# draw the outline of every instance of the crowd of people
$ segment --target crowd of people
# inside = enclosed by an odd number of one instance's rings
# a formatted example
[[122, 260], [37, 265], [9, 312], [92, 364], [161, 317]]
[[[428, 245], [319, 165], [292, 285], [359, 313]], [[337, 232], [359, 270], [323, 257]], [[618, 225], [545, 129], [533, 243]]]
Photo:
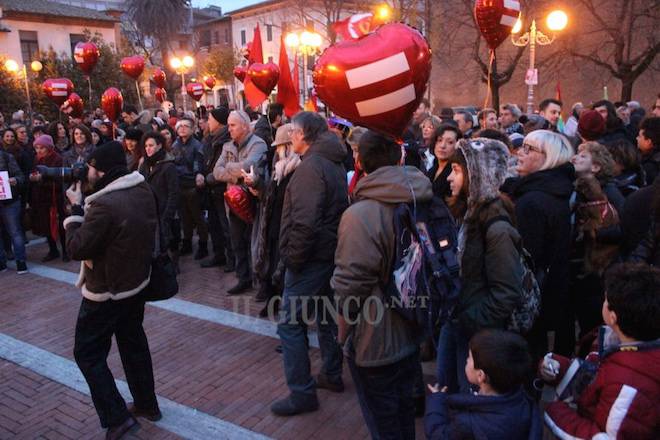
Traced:
[[[288, 395], [270, 406], [274, 415], [290, 416], [319, 409], [317, 389], [344, 392], [342, 376], [345, 357], [367, 427], [374, 439], [415, 439], [415, 417], [423, 415], [428, 438], [539, 439], [544, 426], [559, 438], [657, 438], [660, 434], [660, 117], [660, 94], [648, 112], [637, 102], [574, 103], [565, 123], [563, 102], [546, 98], [534, 114], [523, 114], [515, 103], [471, 112], [444, 108], [432, 112], [428, 101], [422, 100], [401, 140], [354, 125], [348, 121], [314, 112], [300, 112], [287, 120], [280, 105], [270, 103], [263, 114], [220, 106], [199, 107], [195, 112], [144, 110], [126, 104], [117, 125], [108, 120], [100, 109], [63, 122], [17, 112], [8, 120], [0, 113], [0, 172], [7, 172], [12, 197], [0, 201], [0, 272], [13, 258], [18, 274], [27, 273], [26, 232], [45, 237], [49, 248], [42, 260], [83, 260], [79, 282], [84, 297], [76, 331], [75, 357], [91, 388], [94, 405], [110, 438], [118, 438], [137, 424], [134, 417], [160, 418], [139, 293], [150, 281], [149, 263], [158, 240], [179, 272], [179, 258], [195, 258], [202, 268], [236, 273], [236, 284], [226, 290], [228, 295], [254, 294], [263, 305], [260, 317], [277, 317]], [[446, 205], [455, 225], [460, 291], [448, 317], [426, 335], [396, 310], [377, 306], [385, 297], [396, 257], [395, 210], [401, 204], [426, 204], [435, 199]], [[530, 330], [511, 332], [510, 319], [525, 290], [526, 254], [541, 293], [540, 311]], [[111, 336], [115, 333], [135, 403], [126, 407], [105, 364]], [[308, 308], [314, 308], [323, 365], [313, 377], [308, 352]], [[570, 358], [576, 358], [582, 376], [569, 400], [559, 391], [574, 374]], [[424, 386], [421, 362], [436, 359], [437, 380]], [[552, 403], [542, 396], [548, 387], [558, 387]], [[334, 303], [337, 315], [324, 313]]]

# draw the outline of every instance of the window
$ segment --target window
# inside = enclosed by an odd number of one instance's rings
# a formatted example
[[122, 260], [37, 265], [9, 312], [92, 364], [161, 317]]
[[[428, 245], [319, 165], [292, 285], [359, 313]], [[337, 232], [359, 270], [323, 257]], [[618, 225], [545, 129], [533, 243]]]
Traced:
[[71, 54], [73, 56], [75, 50], [75, 46], [80, 42], [85, 42], [86, 40], [85, 36], [82, 34], [70, 34], [70, 38]]
[[23, 62], [25, 64], [27, 64], [34, 60], [38, 58], [39, 49], [38, 42], [37, 31], [25, 31], [19, 30], [19, 35], [22, 54]]
[[273, 39], [272, 24], [268, 24], [267, 26], [266, 24], [266, 36], [268, 42], [273, 41]]
[[227, 27], [225, 29], [224, 35], [225, 33], [224, 40], [227, 45], [228, 44], [230, 43], [230, 29], [231, 28]]
[[214, 44], [218, 44], [220, 43], [219, 32], [220, 31], [214, 31], [213, 45]]
[[211, 31], [207, 29], [208, 30], [205, 30], [201, 31], [200, 40], [200, 44], [202, 47], [206, 47], [211, 45]]
[[268, 56], [268, 63], [272, 63], [274, 60], [273, 56]]
[[246, 29], [245, 31], [244, 29], [240, 31], [241, 45], [244, 46], [246, 45]]

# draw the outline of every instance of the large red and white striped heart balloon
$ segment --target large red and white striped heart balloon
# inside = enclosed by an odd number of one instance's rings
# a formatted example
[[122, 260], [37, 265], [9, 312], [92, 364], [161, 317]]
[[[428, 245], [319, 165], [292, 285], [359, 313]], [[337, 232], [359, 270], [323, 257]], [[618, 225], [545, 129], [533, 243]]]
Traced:
[[475, 10], [474, 10], [476, 21], [482, 35], [491, 49], [494, 50], [504, 41], [508, 38], [514, 26], [520, 15], [520, 2], [517, 0], [477, 0], [475, 4]]
[[327, 48], [316, 63], [313, 75], [315, 89], [318, 96], [334, 113], [356, 124], [399, 138], [408, 124], [414, 111], [423, 97], [431, 70], [431, 51], [424, 37], [416, 30], [402, 23], [393, 23], [382, 26], [374, 32], [356, 40], [343, 41]]

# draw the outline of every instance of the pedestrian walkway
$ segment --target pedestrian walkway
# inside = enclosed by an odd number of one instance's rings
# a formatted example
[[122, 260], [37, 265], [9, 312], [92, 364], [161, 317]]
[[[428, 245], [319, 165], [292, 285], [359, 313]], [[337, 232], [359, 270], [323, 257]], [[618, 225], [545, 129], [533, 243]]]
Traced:
[[[277, 418], [269, 412], [270, 403], [288, 393], [284, 379], [281, 356], [274, 351], [278, 343], [274, 322], [256, 317], [263, 304], [252, 301], [253, 294], [241, 296], [238, 302], [225, 294], [226, 288], [236, 283], [233, 274], [228, 275], [217, 269], [202, 269], [191, 259], [183, 259], [180, 294], [173, 300], [148, 305], [145, 315], [145, 326], [153, 358], [156, 390], [165, 417], [156, 424], [141, 420], [142, 427], [133, 438], [234, 438], [238, 439], [263, 438], [300, 439], [326, 437], [334, 440], [368, 438], [348, 371], [343, 375], [348, 389], [342, 395], [319, 390], [321, 409], [317, 412], [291, 418]], [[85, 384], [73, 360], [73, 333], [81, 294], [73, 285], [80, 263], [55, 261], [46, 265], [35, 264], [47, 249], [42, 243], [28, 248], [31, 273], [19, 276], [9, 271], [0, 275], [0, 426], [0, 438], [102, 438], [104, 431], [100, 428]], [[113, 347], [108, 361], [121, 389], [126, 387], [118, 354]], [[320, 352], [312, 347], [311, 355], [313, 372], [320, 369]], [[419, 420], [417, 438], [423, 438]]]

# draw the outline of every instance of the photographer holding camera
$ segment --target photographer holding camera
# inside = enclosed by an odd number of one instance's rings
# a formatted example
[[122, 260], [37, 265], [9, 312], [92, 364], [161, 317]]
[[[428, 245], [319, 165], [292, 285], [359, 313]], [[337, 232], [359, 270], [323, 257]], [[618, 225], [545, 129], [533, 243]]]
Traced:
[[[138, 426], [135, 415], [157, 421], [161, 416], [154, 389], [152, 363], [147, 340], [142, 324], [144, 315], [144, 303], [139, 294], [150, 281], [152, 255], [155, 245], [157, 214], [155, 197], [143, 176], [137, 172], [129, 173], [121, 143], [113, 141], [96, 148], [88, 158], [87, 182], [92, 186], [92, 193], [86, 196], [83, 210], [82, 203], [81, 181], [76, 182], [66, 193], [72, 207], [72, 215], [64, 221], [67, 239], [66, 248], [72, 259], [82, 261], [77, 286], [81, 288], [83, 297], [76, 325], [74, 354], [76, 362], [88, 383], [94, 405], [103, 427], [108, 428], [107, 439], [117, 439]], [[128, 407], [117, 389], [106, 361], [114, 334], [134, 403]]]

